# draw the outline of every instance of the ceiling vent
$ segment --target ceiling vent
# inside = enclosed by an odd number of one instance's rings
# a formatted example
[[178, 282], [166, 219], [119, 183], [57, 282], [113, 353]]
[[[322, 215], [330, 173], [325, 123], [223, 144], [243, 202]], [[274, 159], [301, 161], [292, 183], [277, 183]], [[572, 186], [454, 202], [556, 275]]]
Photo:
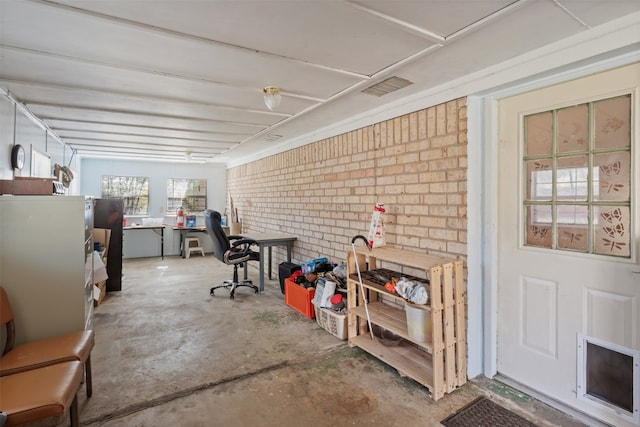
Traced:
[[283, 135], [273, 134], [269, 134], [265, 136], [264, 135], [263, 139], [270, 142], [275, 141], [283, 137]]
[[396, 76], [393, 76], [381, 82], [371, 86], [361, 92], [365, 93], [380, 97], [386, 94], [390, 93], [408, 86], [414, 83], [410, 81]]

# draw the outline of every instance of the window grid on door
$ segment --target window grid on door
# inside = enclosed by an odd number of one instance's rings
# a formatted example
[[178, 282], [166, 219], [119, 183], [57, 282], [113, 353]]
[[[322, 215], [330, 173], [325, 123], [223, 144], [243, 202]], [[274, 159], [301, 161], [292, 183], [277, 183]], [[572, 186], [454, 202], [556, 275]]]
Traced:
[[523, 165], [523, 178], [524, 245], [553, 249], [630, 258], [631, 156], [631, 95], [624, 95], [527, 115], [523, 119], [524, 148]]

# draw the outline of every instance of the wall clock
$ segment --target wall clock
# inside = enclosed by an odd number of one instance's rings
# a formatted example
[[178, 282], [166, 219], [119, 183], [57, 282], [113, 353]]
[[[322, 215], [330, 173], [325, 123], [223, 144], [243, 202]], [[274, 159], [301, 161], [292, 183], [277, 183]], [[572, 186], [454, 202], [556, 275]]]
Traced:
[[25, 161], [25, 151], [23, 146], [19, 144], [15, 144], [12, 150], [11, 157], [11, 163], [13, 168], [21, 170], [23, 168]]

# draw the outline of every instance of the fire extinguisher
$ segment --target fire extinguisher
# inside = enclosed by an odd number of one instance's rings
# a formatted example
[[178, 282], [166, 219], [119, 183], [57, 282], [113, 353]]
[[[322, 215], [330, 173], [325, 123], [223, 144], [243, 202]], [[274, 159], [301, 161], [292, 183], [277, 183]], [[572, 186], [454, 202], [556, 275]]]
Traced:
[[176, 225], [179, 227], [183, 227], [184, 225], [185, 218], [184, 217], [184, 213], [182, 207], [180, 207], [177, 209], [176, 218]]

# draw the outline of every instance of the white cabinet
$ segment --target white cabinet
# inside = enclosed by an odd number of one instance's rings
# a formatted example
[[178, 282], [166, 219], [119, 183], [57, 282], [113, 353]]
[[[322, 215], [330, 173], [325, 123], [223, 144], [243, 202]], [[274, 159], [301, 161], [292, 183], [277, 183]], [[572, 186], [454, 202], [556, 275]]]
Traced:
[[0, 199], [0, 285], [6, 289], [14, 314], [16, 330], [16, 344], [91, 328], [93, 311], [93, 245], [92, 240], [93, 218], [93, 199], [82, 196], [14, 196], [2, 195]]
[[[410, 377], [428, 388], [433, 400], [437, 400], [466, 382], [466, 294], [464, 282], [462, 261], [443, 258], [381, 246], [370, 251], [366, 248], [356, 248], [356, 257], [351, 250], [347, 253], [348, 323], [349, 345], [359, 347], [397, 369], [400, 374]], [[409, 333], [404, 299], [388, 291], [376, 276], [406, 276], [399, 269], [408, 270], [421, 281], [429, 280], [429, 303], [424, 309], [425, 328], [430, 334], [422, 334], [421, 338], [427, 338], [424, 342], [418, 341]], [[392, 332], [404, 339], [398, 346], [385, 346], [380, 340], [372, 339], [367, 323], [367, 311], [372, 323]], [[368, 296], [365, 308], [356, 267], [356, 260], [362, 274], [363, 287]]]

